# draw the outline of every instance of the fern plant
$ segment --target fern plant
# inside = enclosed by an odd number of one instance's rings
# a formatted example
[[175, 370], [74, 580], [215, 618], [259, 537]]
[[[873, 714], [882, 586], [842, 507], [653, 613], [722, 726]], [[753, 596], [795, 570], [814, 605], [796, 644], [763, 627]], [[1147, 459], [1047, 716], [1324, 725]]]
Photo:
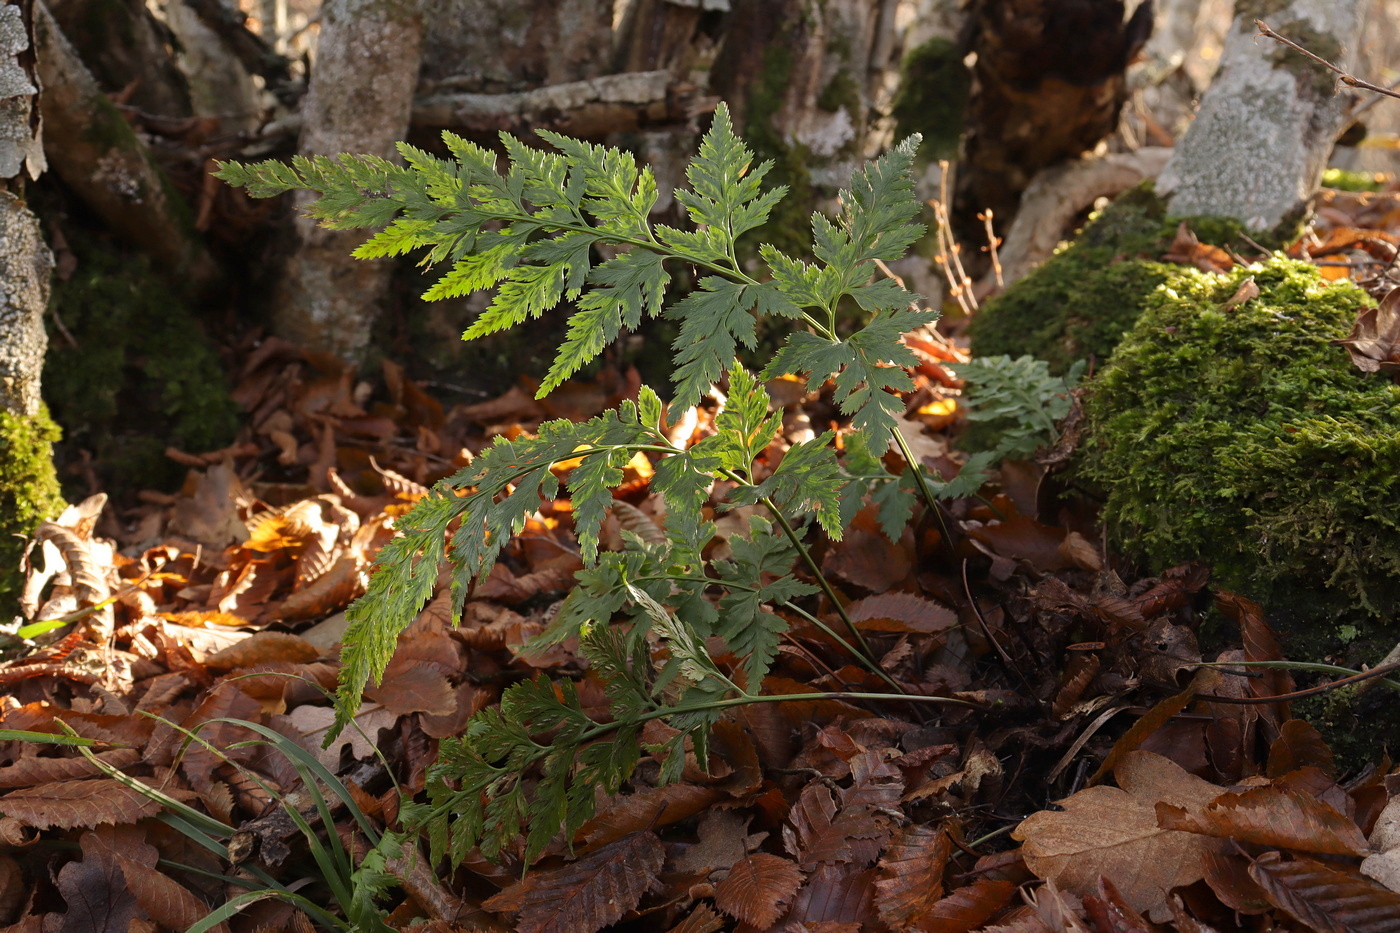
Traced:
[[1085, 361], [1077, 361], [1063, 377], [1051, 374], [1048, 362], [1026, 355], [1013, 359], [1007, 355], [974, 359], [955, 366], [957, 375], [967, 382], [964, 398], [970, 421], [982, 424], [982, 436], [990, 438], [989, 446], [996, 457], [1028, 458], [1040, 446], [1054, 441], [1059, 421], [1069, 414], [1072, 404], [1070, 392], [1076, 386], [1086, 367]]
[[[365, 685], [381, 676], [401, 633], [433, 594], [441, 563], [451, 564], [455, 612], [532, 512], [558, 491], [555, 463], [576, 461], [567, 481], [585, 568], [540, 644], [577, 636], [582, 652], [607, 686], [611, 721], [586, 716], [571, 682], [525, 681], [505, 690], [498, 707], [477, 714], [459, 739], [443, 741], [427, 802], [404, 811], [427, 830], [435, 859], [445, 852], [459, 860], [473, 847], [493, 857], [524, 830], [527, 864], [562, 830], [567, 840], [592, 815], [597, 786], [614, 793], [639, 762], [642, 725], [664, 718], [676, 733], [658, 748], [662, 781], [679, 779], [688, 744], [704, 763], [710, 726], [730, 707], [794, 698], [759, 693], [787, 624], [777, 606], [826, 628], [800, 601], [823, 590], [846, 632], [828, 631], [899, 696], [899, 685], [880, 669], [810, 554], [804, 538], [814, 524], [835, 539], [870, 494], [886, 533], [896, 538], [913, 513], [916, 491], [928, 502], [975, 493], [985, 458], [948, 483], [921, 470], [896, 427], [914, 358], [901, 335], [937, 318], [893, 280], [875, 275], [876, 262], [898, 260], [922, 232], [909, 169], [919, 140], [914, 136], [855, 174], [836, 221], [814, 212], [812, 264], [760, 245], [761, 271], [741, 266], [736, 242], [764, 222], [786, 189], [761, 186], [772, 163], [755, 165], [721, 105], [686, 173], [691, 190], [675, 192], [695, 227], [685, 230], [650, 222], [657, 181], [627, 153], [540, 131], [557, 152], [538, 151], [503, 133], [507, 169], [498, 173], [496, 154], [450, 133], [443, 134], [450, 161], [401, 143], [402, 165], [371, 156], [297, 157], [291, 163], [223, 164], [217, 176], [260, 197], [306, 188], [319, 194], [308, 210], [326, 226], [380, 228], [355, 254], [366, 259], [424, 250], [423, 263], [449, 265], [424, 298], [437, 299], [495, 287], [495, 298], [463, 339], [502, 331], [567, 301], [574, 304], [566, 338], [539, 391], [546, 394], [646, 316], [679, 321], [673, 352], [676, 391], [668, 407], [653, 389], [587, 422], [547, 421], [535, 437], [497, 441], [397, 522], [399, 534], [381, 553], [367, 593], [350, 608], [337, 706], [340, 727], [350, 720]], [[834, 381], [836, 402], [852, 421], [838, 460], [832, 431], [792, 447], [769, 477], [757, 481], [752, 465], [781, 429], [761, 380], [784, 374]], [[652, 544], [632, 535], [621, 552], [599, 552], [599, 532], [626, 463], [639, 450], [656, 460], [652, 489], [666, 500], [665, 542]], [[670, 442], [665, 427], [727, 375], [729, 392], [712, 436], [689, 447]], [[721, 510], [759, 504], [769, 517], [753, 521], [748, 539], [731, 538], [732, 558], [710, 562], [701, 555], [715, 528], [704, 516], [707, 503]], [[756, 319], [785, 317], [797, 326], [759, 377], [734, 361], [739, 346], [754, 348]], [[696, 290], [668, 305], [669, 274], [680, 265], [702, 270]], [[854, 301], [867, 323], [851, 334], [837, 331], [837, 308]], [[908, 465], [900, 476], [886, 472], [879, 455], [893, 439]], [[705, 650], [707, 638], [721, 638], [739, 663], [726, 668]], [[652, 646], [667, 646], [669, 659], [654, 666]], [[711, 502], [717, 479], [729, 490], [722, 502]], [[912, 701], [953, 703], [947, 698], [901, 697]], [[816, 583], [798, 579], [800, 563]]]

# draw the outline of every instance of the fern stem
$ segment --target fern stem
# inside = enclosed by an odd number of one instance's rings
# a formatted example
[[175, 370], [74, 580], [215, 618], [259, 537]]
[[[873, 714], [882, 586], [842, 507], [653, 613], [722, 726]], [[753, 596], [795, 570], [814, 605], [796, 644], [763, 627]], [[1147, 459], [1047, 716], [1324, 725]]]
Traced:
[[957, 698], [903, 693], [898, 695], [868, 692], [834, 691], [794, 694], [754, 695], [740, 691], [740, 696], [692, 705], [665, 707], [624, 720], [600, 724], [578, 736], [575, 744], [582, 746], [626, 725], [632, 725], [665, 717], [765, 703], [823, 700], [860, 700], [917, 702], [960, 706], [984, 711], [988, 708], [972, 701]]
[[952, 539], [941, 509], [936, 498], [928, 484], [922, 464], [916, 459], [907, 441], [901, 432], [896, 428], [891, 433], [903, 457], [912, 471], [921, 496], [938, 520], [945, 545], [952, 549]]
[[[859, 650], [820, 618], [790, 601], [784, 601], [776, 604], [800, 616], [823, 632], [854, 658], [864, 668], [897, 688], [902, 689], [899, 684], [872, 659], [867, 657]], [[709, 584], [731, 589], [757, 593], [761, 588], [733, 582], [725, 581], [703, 576], [679, 575], [648, 575], [634, 578], [636, 582], [659, 580], [676, 580]]]

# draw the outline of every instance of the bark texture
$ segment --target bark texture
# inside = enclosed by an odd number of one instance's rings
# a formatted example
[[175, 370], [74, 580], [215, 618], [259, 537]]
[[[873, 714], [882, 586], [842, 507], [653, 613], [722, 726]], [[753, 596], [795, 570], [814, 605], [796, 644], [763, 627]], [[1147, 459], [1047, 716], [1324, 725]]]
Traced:
[[500, 93], [582, 80], [611, 71], [613, 0], [558, 0], [548, 3], [513, 0], [423, 0], [423, 20], [433, 26], [424, 35], [422, 77], [430, 86], [481, 93]]
[[981, 241], [976, 213], [991, 208], [1002, 224], [1013, 220], [1022, 193], [1038, 171], [1092, 149], [1115, 129], [1126, 92], [1125, 67], [1151, 34], [1152, 3], [1143, 3], [1126, 23], [1124, 0], [978, 0], [973, 48], [977, 55], [967, 133], [954, 196], [954, 216], [957, 232], [972, 241]]
[[39, 100], [47, 139], [46, 153], [59, 177], [113, 230], [150, 254], [159, 265], [201, 281], [212, 276], [213, 265], [194, 231], [192, 216], [147, 148], [95, 80], [41, 2], [35, 6], [34, 34], [40, 82], [44, 88]]
[[1272, 28], [1345, 68], [1356, 47], [1360, 29], [1361, 0], [1274, 0], [1243, 5], [1226, 39], [1221, 70], [1202, 100], [1200, 112], [1157, 181], [1157, 192], [1167, 197], [1168, 211], [1177, 216], [1209, 215], [1236, 218], [1255, 231], [1280, 231], [1302, 220], [1345, 118], [1346, 99], [1335, 93], [1333, 77], [1325, 68], [1270, 40], [1256, 40], [1255, 19], [1264, 19]]
[[[319, 46], [305, 103], [300, 152], [306, 155], [331, 155], [347, 152], [393, 157], [395, 143], [406, 135], [418, 73], [421, 26], [418, 0], [328, 0], [323, 10]], [[324, 229], [299, 213], [295, 223], [296, 243], [276, 293], [275, 322], [280, 334], [293, 342], [357, 361], [368, 347], [372, 324], [386, 293], [392, 268], [387, 262], [354, 260], [350, 252], [366, 238], [365, 231]], [[312, 198], [302, 194], [298, 206]]]
[[144, 0], [53, 0], [48, 5], [55, 20], [105, 91], [120, 93], [127, 103], [147, 113], [173, 118], [186, 117], [191, 114], [190, 98], [183, 76], [174, 65], [174, 41], [169, 31], [148, 9]]

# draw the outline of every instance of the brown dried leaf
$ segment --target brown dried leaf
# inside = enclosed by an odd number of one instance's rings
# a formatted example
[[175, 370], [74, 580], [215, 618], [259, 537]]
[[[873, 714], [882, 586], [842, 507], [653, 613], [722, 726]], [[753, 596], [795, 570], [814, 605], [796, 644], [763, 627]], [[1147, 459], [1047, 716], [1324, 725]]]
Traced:
[[1272, 903], [1300, 922], [1321, 933], [1391, 933], [1400, 928], [1400, 895], [1367, 878], [1354, 870], [1338, 870], [1318, 861], [1300, 857], [1285, 862], [1279, 852], [1269, 852], [1260, 856], [1250, 867], [1249, 874], [1261, 886]]
[[285, 620], [297, 620], [329, 615], [343, 609], [366, 590], [368, 582], [368, 563], [359, 553], [348, 552], [341, 555], [327, 571], [317, 576], [309, 583], [290, 594], [270, 610], [272, 617]]
[[1333, 753], [1316, 729], [1304, 720], [1292, 719], [1282, 724], [1279, 736], [1270, 748], [1266, 770], [1266, 777], [1277, 778], [1306, 766], [1314, 767], [1330, 778], [1337, 777]]
[[598, 804], [598, 814], [581, 827], [576, 838], [583, 840], [586, 850], [592, 850], [628, 835], [649, 828], [656, 828], [686, 819], [705, 810], [723, 796], [719, 789], [689, 784], [672, 784], [660, 787], [646, 788], [630, 795], [616, 795]]
[[140, 917], [141, 909], [113, 855], [112, 848], [103, 842], [95, 832], [86, 832], [79, 841], [84, 858], [66, 864], [58, 873], [57, 886], [68, 907], [57, 930], [86, 933], [129, 933], [133, 923]]
[[[1229, 617], [1235, 620], [1240, 627], [1245, 660], [1252, 662], [1284, 660], [1283, 653], [1277, 637], [1265, 620], [1262, 608], [1255, 602], [1223, 590], [1216, 593], [1216, 605]], [[1250, 695], [1256, 697], [1270, 697], [1293, 692], [1295, 685], [1291, 675], [1284, 669], [1255, 669], [1261, 676], [1248, 679]], [[1288, 703], [1283, 702], [1255, 708], [1273, 715], [1275, 728], [1290, 718]]]
[[636, 908], [644, 894], [655, 884], [665, 856], [664, 846], [652, 832], [635, 834], [608, 845], [572, 863], [553, 870], [531, 872], [524, 879], [483, 902], [482, 906], [489, 911], [518, 911], [515, 933], [593, 933], [620, 920], [627, 912]]
[[1222, 788], [1193, 776], [1166, 758], [1142, 750], [1125, 754], [1114, 773], [1122, 789], [1103, 786], [1090, 787], [1061, 801], [1062, 812], [1044, 811], [1033, 814], [1016, 829], [1014, 836], [1022, 841], [1026, 866], [1040, 877], [1050, 879], [1068, 891], [1081, 895], [1096, 892], [1100, 875], [1106, 876], [1120, 889], [1127, 904], [1159, 921], [1168, 917], [1166, 899], [1170, 889], [1202, 879], [1202, 858], [1207, 851], [1223, 851], [1229, 843], [1197, 834], [1160, 829], [1154, 807], [1159, 801], [1177, 805], [1195, 814], [1224, 792]]
[[1379, 307], [1361, 309], [1348, 338], [1330, 341], [1346, 348], [1355, 366], [1364, 372], [1400, 372], [1400, 289], [1392, 289], [1381, 301]]
[[383, 681], [378, 685], [365, 690], [365, 696], [378, 703], [397, 716], [420, 712], [440, 716], [448, 715], [456, 710], [457, 692], [442, 672], [420, 665], [399, 665], [397, 671], [387, 671]]
[[206, 658], [205, 666], [216, 673], [252, 667], [265, 663], [287, 661], [299, 663], [312, 662], [320, 656], [320, 650], [300, 636], [288, 633], [271, 631], [259, 631]]
[[706, 905], [700, 904], [686, 918], [670, 929], [667, 933], [717, 933], [724, 928], [725, 922], [713, 909]]
[[918, 917], [915, 926], [922, 933], [966, 933], [981, 926], [1009, 904], [1017, 886], [1013, 882], [984, 879], [978, 879], [971, 884], [958, 889], [935, 903], [924, 913]]
[[1024, 516], [1018, 515], [1006, 521], [995, 521], [983, 526], [971, 526], [966, 529], [969, 536], [998, 555], [1013, 560], [1024, 560], [1041, 573], [1046, 573], [1073, 568], [1075, 564], [1071, 556], [1062, 551], [1068, 532], [1063, 528], [1046, 525]]
[[1201, 243], [1198, 238], [1190, 229], [1187, 222], [1183, 221], [1166, 253], [1162, 257], [1163, 261], [1195, 266], [1203, 272], [1212, 273], [1222, 273], [1230, 271], [1234, 265], [1234, 261], [1225, 250], [1217, 246]]
[[1269, 911], [1272, 906], [1262, 889], [1249, 874], [1251, 862], [1247, 857], [1231, 852], [1223, 853], [1211, 852], [1206, 854], [1204, 862], [1204, 880], [1221, 902], [1231, 909], [1246, 914], [1260, 914]]
[[1152, 929], [1143, 917], [1124, 902], [1116, 887], [1109, 879], [1101, 876], [1099, 894], [1084, 895], [1083, 901], [1087, 914], [1097, 928], [1103, 930], [1110, 930], [1114, 933], [1153, 933]]
[[1201, 812], [1193, 813], [1166, 803], [1157, 804], [1158, 823], [1162, 828], [1192, 832], [1266, 846], [1340, 856], [1365, 856], [1371, 852], [1365, 838], [1355, 823], [1315, 797], [1282, 787], [1267, 784], [1241, 793], [1224, 793]]
[[934, 634], [947, 630], [957, 624], [958, 618], [954, 611], [931, 600], [906, 592], [891, 592], [865, 598], [852, 603], [847, 608], [847, 615], [864, 631]]
[[729, 874], [717, 887], [715, 893], [716, 906], [731, 916], [760, 929], [767, 929], [785, 913], [803, 880], [802, 873], [793, 861], [778, 856], [760, 852], [742, 859], [734, 864]]
[[[211, 908], [187, 889], [157, 869], [159, 850], [145, 841], [144, 831], [130, 826], [111, 827], [104, 826], [84, 836], [95, 836], [94, 847], [102, 846], [121, 869], [127, 887], [147, 916], [164, 927], [176, 930], [188, 929], [210, 912]], [[230, 933], [227, 924], [221, 923], [212, 929], [220, 933]]]
[[873, 884], [877, 875], [874, 869], [859, 870], [858, 866], [823, 864], [809, 878], [806, 884], [797, 894], [785, 926], [801, 924], [811, 931], [824, 930], [830, 933], [859, 933], [860, 929], [874, 926], [878, 921], [873, 904]]
[[952, 848], [951, 839], [942, 828], [923, 824], [914, 824], [896, 831], [879, 863], [880, 879], [875, 882], [875, 903], [881, 919], [892, 928], [903, 929], [940, 899], [943, 894], [943, 876]]
[[[97, 766], [82, 757], [62, 758], [31, 757], [20, 759], [11, 766], [0, 768], [0, 789], [21, 788], [88, 777], [99, 772]], [[134, 749], [115, 749], [96, 754], [97, 759], [118, 768], [125, 768], [140, 760], [140, 753]]]
[[27, 825], [40, 829], [55, 827], [65, 829], [96, 826], [103, 823], [132, 823], [160, 812], [160, 803], [113, 779], [104, 777], [51, 784], [14, 791], [0, 799], [0, 812]]
[[784, 845], [804, 869], [810, 870], [821, 862], [852, 862], [863, 866], [876, 858], [890, 832], [890, 818], [881, 811], [898, 808], [904, 785], [902, 773], [872, 750], [851, 758], [852, 786], [841, 790], [839, 808], [825, 783], [815, 779], [805, 787], [789, 815], [790, 825], [783, 828]]

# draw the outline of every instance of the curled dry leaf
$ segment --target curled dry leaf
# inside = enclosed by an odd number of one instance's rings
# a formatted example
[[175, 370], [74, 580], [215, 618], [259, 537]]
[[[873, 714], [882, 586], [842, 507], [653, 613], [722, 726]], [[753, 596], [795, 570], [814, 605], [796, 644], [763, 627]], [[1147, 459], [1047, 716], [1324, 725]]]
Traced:
[[805, 787], [789, 816], [792, 825], [784, 827], [783, 836], [786, 847], [808, 871], [820, 862], [849, 862], [866, 865], [875, 860], [891, 831], [888, 811], [898, 808], [904, 785], [902, 775], [897, 768], [882, 759], [878, 752], [868, 751], [851, 758], [852, 786], [839, 791], [839, 806], [824, 782], [815, 779]]
[[1300, 857], [1286, 861], [1278, 851], [1262, 854], [1250, 867], [1249, 874], [1262, 887], [1271, 902], [1297, 920], [1319, 933], [1391, 933], [1400, 928], [1400, 895], [1353, 870], [1340, 870], [1318, 861]]
[[1062, 888], [1079, 895], [1096, 892], [1100, 875], [1112, 880], [1129, 906], [1163, 922], [1169, 915], [1167, 900], [1170, 889], [1202, 879], [1204, 853], [1226, 849], [1228, 841], [1159, 827], [1154, 805], [1162, 801], [1196, 814], [1224, 792], [1222, 788], [1191, 775], [1170, 760], [1143, 750], [1125, 754], [1114, 772], [1121, 787], [1093, 786], [1060, 801], [1063, 811], [1039, 811], [1020, 824], [1013, 836], [1022, 841], [1026, 866], [1039, 877], [1053, 880]]
[[644, 894], [655, 884], [665, 856], [664, 846], [652, 832], [643, 832], [618, 840], [574, 862], [556, 869], [530, 872], [524, 879], [483, 902], [486, 910], [518, 912], [515, 933], [594, 933], [616, 922], [639, 904]]
[[1387, 372], [1393, 375], [1400, 373], [1400, 288], [1390, 290], [1376, 308], [1365, 308], [1360, 311], [1349, 337], [1331, 341], [1346, 348], [1355, 366], [1364, 372]]
[[727, 914], [758, 929], [766, 929], [774, 924], [787, 910], [803, 879], [802, 873], [794, 862], [782, 857], [760, 852], [746, 857], [733, 864], [728, 876], [717, 886], [715, 894], [716, 905]]

